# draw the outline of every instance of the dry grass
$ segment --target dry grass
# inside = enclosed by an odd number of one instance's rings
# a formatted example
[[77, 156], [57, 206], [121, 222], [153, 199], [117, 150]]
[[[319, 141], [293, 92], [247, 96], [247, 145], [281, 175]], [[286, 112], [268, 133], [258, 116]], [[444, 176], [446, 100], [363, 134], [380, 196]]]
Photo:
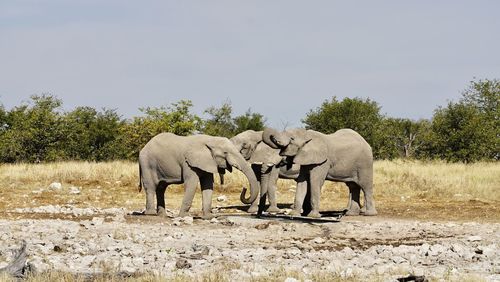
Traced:
[[[150, 273], [138, 273], [131, 276], [123, 275], [119, 273], [97, 274], [92, 276], [80, 274], [72, 274], [67, 272], [55, 271], [50, 271], [28, 275], [23, 281], [30, 282], [60, 281], [65, 282], [80, 282], [89, 281], [102, 282], [106, 281], [145, 282], [162, 282], [166, 281], [181, 282], [207, 282], [232, 281], [230, 277], [230, 269], [216, 269], [194, 276], [178, 273], [168, 278]], [[387, 281], [387, 277], [379, 276], [374, 276], [368, 277], [360, 275], [343, 276], [337, 273], [327, 272], [314, 272], [307, 275], [301, 271], [293, 271], [280, 268], [266, 275], [256, 276], [244, 279], [239, 279], [240, 281], [261, 282], [280, 282], [284, 281], [288, 278], [294, 278], [299, 281], [332, 282]], [[445, 275], [442, 277], [432, 277], [429, 281], [444, 281], [448, 282], [469, 281], [479, 282], [485, 280], [473, 274], [463, 274], [461, 275]], [[5, 275], [0, 275], [0, 282], [11, 282], [20, 281]], [[409, 274], [393, 273], [398, 277], [404, 277]], [[247, 274], [251, 271], [245, 271]]]
[[[403, 217], [434, 218], [436, 214], [443, 214], [441, 218], [457, 219], [464, 216], [469, 219], [498, 220], [500, 211], [497, 204], [500, 200], [500, 163], [451, 164], [443, 162], [399, 161], [376, 161], [374, 168], [374, 186], [377, 205], [380, 214], [399, 216]], [[143, 209], [145, 200], [144, 193], [137, 193], [138, 175], [138, 166], [135, 162], [117, 161], [104, 163], [82, 162], [67, 162], [43, 164], [0, 164], [0, 210], [54, 204], [70, 204], [83, 207], [93, 206], [98, 207], [122, 207], [138, 210]], [[348, 195], [345, 184], [328, 182], [323, 187], [321, 209], [341, 209], [345, 207]], [[216, 186], [214, 196], [224, 194], [228, 196], [230, 204], [238, 204], [241, 187], [249, 185], [242, 173], [236, 171], [226, 175], [226, 184], [221, 187], [216, 176]], [[278, 180], [278, 200], [282, 203], [289, 203], [293, 202], [295, 182], [291, 180]], [[174, 185], [167, 190], [167, 206], [174, 209], [179, 207], [182, 194], [182, 185]], [[61, 182], [64, 188], [59, 191], [51, 191], [46, 188], [53, 182]], [[69, 195], [69, 186], [81, 187], [81, 195]], [[198, 192], [192, 209], [199, 209], [202, 196]]]

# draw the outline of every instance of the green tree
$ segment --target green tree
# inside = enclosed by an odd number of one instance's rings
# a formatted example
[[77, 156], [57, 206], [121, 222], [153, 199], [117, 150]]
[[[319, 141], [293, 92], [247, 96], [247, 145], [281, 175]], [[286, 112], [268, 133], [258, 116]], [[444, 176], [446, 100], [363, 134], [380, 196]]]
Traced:
[[487, 124], [477, 108], [468, 104], [461, 102], [456, 103], [450, 102], [446, 107], [441, 107], [435, 111], [433, 118], [432, 125], [433, 145], [430, 149], [432, 153], [435, 157], [452, 161], [456, 161], [471, 162], [487, 158], [490, 154], [487, 141], [489, 135], [488, 130], [483, 130]]
[[484, 140], [487, 152], [487, 158], [492, 159], [500, 159], [500, 80], [496, 79], [491, 80], [487, 79], [481, 79], [477, 81], [471, 81], [469, 87], [462, 93], [462, 102], [475, 107], [478, 111], [483, 121], [482, 126], [478, 129], [485, 131], [486, 139]]
[[417, 157], [422, 147], [427, 141], [427, 133], [430, 129], [430, 122], [427, 120], [422, 120], [416, 121], [405, 118], [384, 118], [380, 127], [379, 137], [381, 140], [379, 150], [379, 154], [384, 158], [390, 159], [397, 158], [410, 158]]
[[431, 144], [427, 149], [427, 155], [437, 158], [442, 158], [451, 161], [471, 162], [485, 159], [494, 160], [500, 158], [500, 122], [499, 118], [500, 114], [500, 80], [484, 80], [472, 81], [463, 93], [461, 99], [457, 102], [449, 102], [447, 106], [438, 108], [435, 112], [433, 117], [432, 124]]
[[234, 125], [234, 130], [233, 135], [235, 135], [247, 130], [251, 130], [260, 131], [264, 130], [265, 124], [265, 119], [263, 115], [258, 113], [253, 113], [249, 108], [246, 113], [243, 115], [238, 116], [233, 119]]
[[124, 149], [123, 154], [124, 158], [136, 159], [141, 148], [152, 138], [159, 133], [166, 132], [170, 132], [179, 135], [188, 135], [200, 129], [201, 123], [201, 119], [197, 116], [191, 113], [190, 110], [193, 105], [191, 101], [187, 100], [182, 100], [172, 104], [168, 107], [163, 106], [158, 108], [150, 107], [140, 109], [144, 116], [136, 117], [129, 121], [122, 127], [121, 138], [121, 142]]
[[372, 146], [375, 157], [379, 158], [383, 152], [378, 149], [381, 148], [380, 128], [383, 117], [380, 113], [380, 107], [377, 102], [373, 101], [368, 98], [364, 100], [360, 98], [345, 98], [339, 102], [336, 97], [332, 97], [331, 101], [325, 100], [321, 106], [314, 110], [310, 110], [302, 121], [306, 126], [307, 129], [311, 129], [322, 132], [326, 134], [332, 133], [343, 128], [349, 128], [354, 130], [363, 136], [368, 143]]
[[62, 104], [61, 100], [50, 94], [45, 94], [41, 95], [32, 95], [30, 103], [16, 107], [7, 113], [5, 128], [6, 126], [7, 130], [0, 136], [0, 160], [4, 162], [15, 162], [20, 161], [33, 162], [50, 161], [60, 159], [63, 154], [61, 143], [64, 138], [60, 121], [62, 116], [59, 110]]
[[210, 107], [203, 112], [209, 115], [209, 116], [205, 121], [203, 125], [202, 132], [207, 135], [227, 137], [229, 138], [233, 136], [235, 131], [235, 126], [233, 122], [232, 113], [232, 107], [230, 102], [225, 102], [218, 108], [214, 106]]

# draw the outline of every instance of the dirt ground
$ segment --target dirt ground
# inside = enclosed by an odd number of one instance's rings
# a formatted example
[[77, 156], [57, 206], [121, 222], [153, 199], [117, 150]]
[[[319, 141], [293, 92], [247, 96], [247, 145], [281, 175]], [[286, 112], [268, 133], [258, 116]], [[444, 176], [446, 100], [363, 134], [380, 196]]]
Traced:
[[[274, 218], [258, 218], [244, 214], [237, 192], [226, 194], [227, 200], [220, 202], [214, 199], [214, 207], [233, 206], [237, 208], [219, 208], [214, 211], [222, 214], [212, 220], [202, 220], [196, 217], [201, 205], [198, 196], [193, 205], [193, 217], [175, 218], [176, 210], [169, 210], [170, 217], [136, 215], [141, 211], [140, 203], [132, 201], [127, 208], [117, 204], [110, 207], [94, 207], [91, 200], [71, 201], [60, 192], [40, 192], [23, 207], [11, 207], [6, 201], [7, 195], [3, 195], [5, 209], [0, 214], [0, 266], [5, 265], [22, 239], [28, 242], [29, 261], [40, 271], [58, 270], [73, 273], [99, 273], [113, 271], [125, 273], [152, 273], [168, 278], [186, 277], [202, 281], [216, 273], [216, 280], [243, 281], [296, 281], [289, 279], [320, 281], [343, 280], [366, 281], [367, 277], [376, 281], [391, 281], [411, 274], [423, 275], [432, 280], [457, 281], [500, 281], [500, 229], [498, 203], [475, 200], [460, 201], [454, 200], [377, 199], [378, 216], [372, 217], [357, 216], [341, 218], [339, 222], [320, 222]], [[334, 204], [322, 203], [323, 210], [341, 210], [345, 195], [337, 195], [342, 199]], [[171, 207], [181, 200], [182, 193], [171, 192], [167, 197], [167, 206]], [[283, 204], [284, 212], [289, 205]], [[140, 193], [137, 199], [143, 200]]]

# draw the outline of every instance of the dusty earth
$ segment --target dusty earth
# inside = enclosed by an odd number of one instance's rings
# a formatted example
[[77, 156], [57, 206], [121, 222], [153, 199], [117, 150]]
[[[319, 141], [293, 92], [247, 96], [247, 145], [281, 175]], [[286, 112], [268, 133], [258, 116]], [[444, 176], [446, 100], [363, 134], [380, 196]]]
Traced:
[[[24, 238], [28, 244], [29, 261], [40, 271], [55, 270], [77, 273], [96, 273], [110, 271], [121, 271], [125, 273], [148, 272], [157, 273], [168, 278], [177, 275], [199, 276], [208, 271], [224, 271], [231, 280], [242, 281], [268, 276], [277, 271], [289, 271], [314, 280], [314, 275], [322, 272], [334, 273], [340, 277], [353, 277], [358, 278], [375, 277], [381, 281], [393, 281], [408, 274], [423, 275], [432, 280], [460, 280], [465, 277], [470, 280], [500, 281], [500, 222], [439, 221], [435, 222], [382, 215], [374, 217], [344, 217], [338, 222], [314, 222], [268, 218], [257, 218], [245, 215], [220, 216], [211, 220], [133, 215], [133, 211], [122, 208], [80, 208], [70, 205], [48, 205], [39, 207], [11, 209], [2, 215], [0, 221], [0, 267], [4, 266]], [[218, 210], [225, 213], [239, 211], [233, 210]], [[176, 211], [169, 211], [172, 216]]]

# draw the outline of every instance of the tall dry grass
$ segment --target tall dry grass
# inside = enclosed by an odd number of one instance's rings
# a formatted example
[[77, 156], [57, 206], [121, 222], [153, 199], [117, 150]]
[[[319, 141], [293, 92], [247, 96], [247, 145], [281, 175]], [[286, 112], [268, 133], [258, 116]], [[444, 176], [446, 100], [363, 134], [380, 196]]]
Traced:
[[71, 161], [69, 162], [60, 162], [40, 164], [4, 164], [0, 165], [0, 183], [20, 183], [24, 184], [37, 183], [50, 183], [56, 181], [64, 183], [98, 183], [115, 182], [120, 181], [126, 185], [138, 185], [138, 166], [135, 162], [125, 161], [101, 162], [85, 162]]
[[[376, 161], [374, 165], [374, 187], [376, 196], [416, 196], [424, 198], [445, 197], [465, 197], [496, 201], [500, 200], [500, 162], [481, 162], [472, 164], [448, 163], [441, 161], [428, 162], [395, 160], [397, 161]], [[138, 176], [138, 166], [135, 162], [125, 161], [119, 161], [98, 163], [92, 162], [76, 162], [72, 161], [42, 164], [0, 164], [0, 190], [7, 186], [45, 186], [55, 181], [75, 185], [99, 185], [103, 186], [119, 184], [121, 186], [137, 187], [139, 181]], [[248, 186], [248, 182], [242, 173], [236, 170], [225, 175], [226, 185], [215, 189], [224, 192], [240, 192], [242, 186]], [[294, 186], [294, 182], [290, 180], [279, 180], [278, 188], [284, 190]], [[326, 182], [325, 186], [343, 190], [343, 184], [334, 184]], [[219, 183], [218, 176], [215, 182]]]
[[407, 161], [397, 160], [395, 161], [379, 161], [375, 162], [374, 171], [374, 183], [376, 195], [383, 196], [390, 196], [394, 195], [407, 196], [414, 196], [422, 198], [450, 197], [461, 198], [476, 198], [488, 201], [491, 200], [496, 201], [500, 200], [500, 163], [496, 162], [482, 162], [470, 164], [456, 163], [448, 163], [441, 161], [424, 162], [420, 161]]
[[[70, 204], [82, 207], [122, 207], [134, 210], [144, 209], [145, 199], [144, 192], [138, 194], [138, 164], [127, 161], [115, 161], [102, 163], [86, 162], [65, 162], [42, 164], [0, 164], [0, 211], [14, 208], [47, 205], [58, 205]], [[496, 213], [496, 202], [500, 200], [500, 163], [483, 162], [472, 164], [453, 164], [442, 162], [398, 161], [376, 161], [374, 165], [374, 188], [376, 201], [390, 213], [405, 214], [410, 200], [414, 208], [417, 201], [441, 202], [447, 205], [448, 201], [463, 202], [478, 200], [489, 203], [490, 206], [482, 208], [485, 212]], [[238, 204], [241, 187], [249, 185], [242, 172], [234, 171], [225, 175], [226, 184], [221, 186], [217, 176], [213, 197], [223, 194], [227, 196], [229, 204]], [[321, 207], [327, 209], [344, 209], [348, 198], [348, 190], [343, 183], [326, 182], [322, 190]], [[291, 180], [278, 180], [278, 199], [279, 203], [293, 203], [295, 182]], [[172, 185], [166, 192], [167, 207], [175, 209], [179, 208], [183, 194], [183, 185]], [[46, 189], [51, 182], [62, 182], [63, 189], [59, 191]], [[201, 193], [197, 193], [192, 207], [201, 207]], [[70, 186], [81, 187], [81, 193], [77, 195], [69, 194]], [[468, 213], [474, 212], [475, 208], [468, 204], [456, 208], [469, 207]], [[500, 215], [493, 215], [495, 219]], [[422, 206], [423, 211], [428, 209]]]

